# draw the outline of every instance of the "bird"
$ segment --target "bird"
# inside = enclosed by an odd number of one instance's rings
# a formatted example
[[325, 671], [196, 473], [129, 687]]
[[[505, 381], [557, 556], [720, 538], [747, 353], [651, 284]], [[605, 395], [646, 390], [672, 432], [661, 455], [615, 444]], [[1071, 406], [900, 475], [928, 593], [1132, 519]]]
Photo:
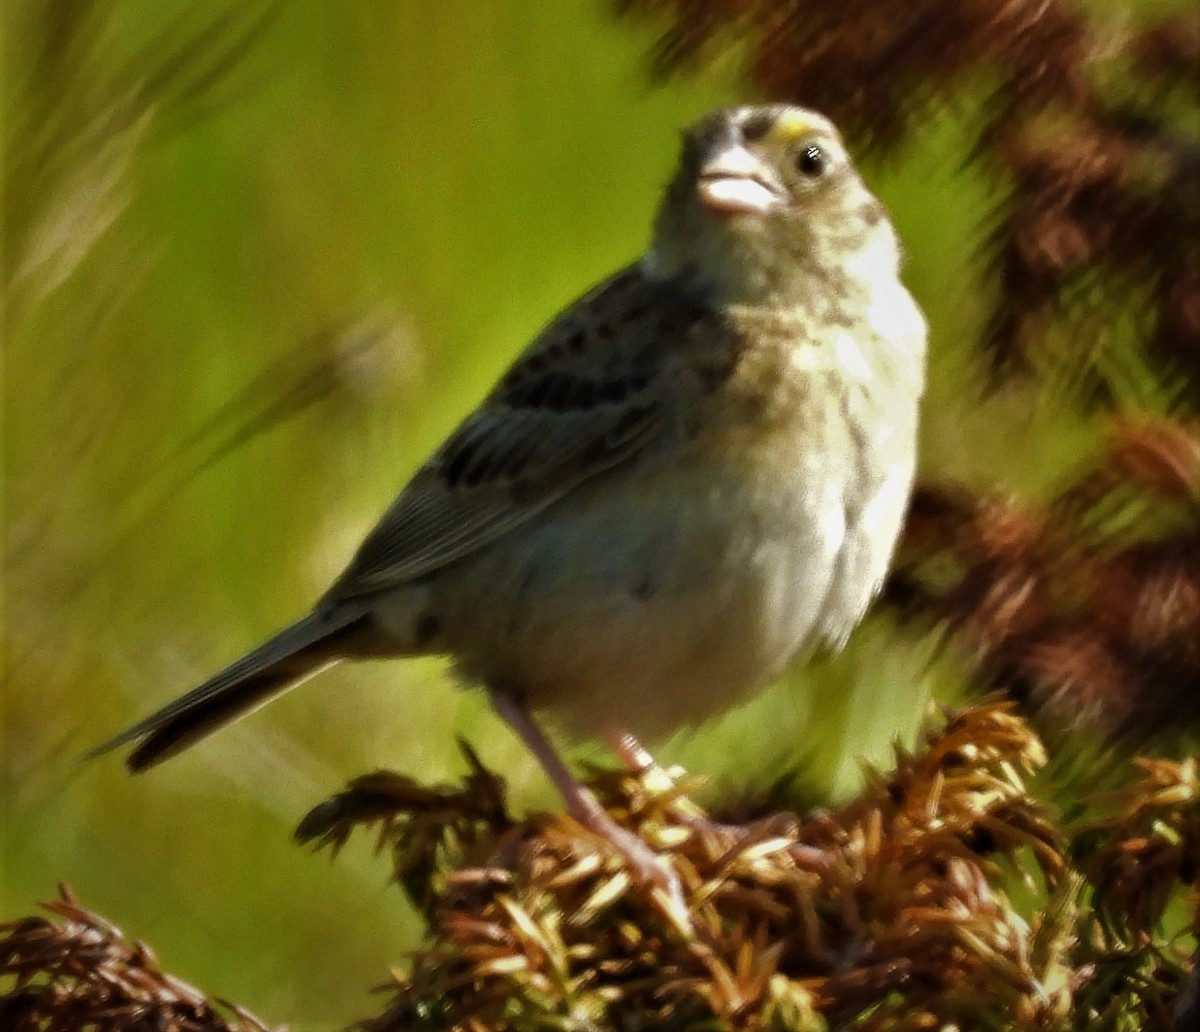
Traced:
[[485, 691], [495, 711], [525, 743], [578, 821], [613, 846], [637, 876], [678, 899], [679, 882], [642, 838], [617, 824], [573, 774], [547, 732], [602, 738], [634, 769], [651, 760], [642, 742], [703, 721], [768, 685], [796, 660], [820, 648], [840, 649], [881, 587], [899, 534], [913, 481], [927, 334], [924, 316], [901, 280], [902, 251], [888, 214], [857, 173], [834, 123], [815, 111], [783, 103], [719, 108], [684, 130], [678, 164], [662, 195], [645, 252], [554, 317], [403, 488], [314, 609], [203, 683], [93, 750], [94, 754], [132, 745], [125, 763], [133, 773], [153, 767], [339, 660], [447, 656], [458, 680]]

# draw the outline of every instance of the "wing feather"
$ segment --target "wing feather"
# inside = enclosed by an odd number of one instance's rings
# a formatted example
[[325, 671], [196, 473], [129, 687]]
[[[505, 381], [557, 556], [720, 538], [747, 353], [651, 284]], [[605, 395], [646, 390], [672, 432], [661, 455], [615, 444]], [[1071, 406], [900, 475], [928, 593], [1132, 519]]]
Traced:
[[648, 280], [635, 265], [608, 280], [555, 320], [514, 364], [493, 391], [418, 472], [362, 544], [350, 565], [326, 596], [326, 603], [382, 590], [422, 577], [487, 545], [533, 517], [585, 481], [638, 455], [665, 430], [671, 373], [669, 358], [706, 312], [662, 283]]

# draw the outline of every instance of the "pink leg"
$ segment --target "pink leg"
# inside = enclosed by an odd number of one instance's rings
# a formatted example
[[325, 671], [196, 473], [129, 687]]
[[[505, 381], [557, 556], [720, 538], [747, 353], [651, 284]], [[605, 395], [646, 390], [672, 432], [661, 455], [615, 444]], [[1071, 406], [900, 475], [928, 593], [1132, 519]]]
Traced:
[[625, 765], [630, 773], [637, 774], [657, 765], [656, 760], [630, 732], [621, 729], [609, 728], [603, 734], [604, 739]]
[[675, 790], [675, 783], [670, 775], [630, 732], [611, 726], [603, 732], [602, 737], [621, 760], [630, 773], [642, 779], [645, 785], [653, 791], [665, 793]]
[[[677, 876], [640, 837], [616, 824], [598, 802], [593, 794], [576, 780], [523, 704], [508, 693], [493, 688], [489, 694], [494, 709], [510, 726], [530, 750], [565, 801], [569, 813], [592, 832], [608, 841], [624, 857], [640, 880], [663, 891], [677, 914], [686, 914], [681, 885]], [[630, 736], [629, 741], [644, 754], [639, 744]]]
[[[668, 774], [632, 734], [627, 731], [610, 727], [602, 734], [605, 740], [633, 775], [641, 775], [652, 772], [663, 780], [663, 787], [668, 790], [674, 785]], [[689, 811], [686, 806], [679, 806], [675, 812], [681, 823], [699, 831], [705, 830], [722, 832], [737, 840], [745, 839], [758, 824], [750, 827], [726, 824], [712, 821], [700, 811]], [[823, 867], [827, 861], [825, 854], [813, 847], [797, 844], [792, 847], [793, 854], [802, 861], [817, 867]]]

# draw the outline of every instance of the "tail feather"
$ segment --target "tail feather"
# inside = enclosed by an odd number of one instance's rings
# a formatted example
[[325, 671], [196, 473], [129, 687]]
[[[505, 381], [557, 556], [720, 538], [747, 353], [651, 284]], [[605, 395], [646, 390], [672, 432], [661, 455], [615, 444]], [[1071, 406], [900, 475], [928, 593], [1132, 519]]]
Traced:
[[251, 712], [315, 672], [348, 655], [347, 640], [364, 630], [367, 618], [363, 610], [352, 608], [331, 614], [311, 614], [283, 630], [263, 644], [188, 693], [92, 750], [89, 756], [96, 756], [130, 743], [138, 743], [125, 761], [131, 772], [139, 772], [160, 763], [231, 722]]

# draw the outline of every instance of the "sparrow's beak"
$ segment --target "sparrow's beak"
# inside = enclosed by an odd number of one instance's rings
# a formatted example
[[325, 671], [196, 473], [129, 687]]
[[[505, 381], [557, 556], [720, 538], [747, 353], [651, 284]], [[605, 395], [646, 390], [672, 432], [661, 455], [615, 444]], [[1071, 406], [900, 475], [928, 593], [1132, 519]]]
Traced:
[[761, 161], [743, 146], [734, 144], [725, 148], [706, 161], [700, 170], [697, 188], [699, 199], [703, 205], [714, 211], [764, 214], [783, 203], [784, 195], [783, 188], [764, 166]]

